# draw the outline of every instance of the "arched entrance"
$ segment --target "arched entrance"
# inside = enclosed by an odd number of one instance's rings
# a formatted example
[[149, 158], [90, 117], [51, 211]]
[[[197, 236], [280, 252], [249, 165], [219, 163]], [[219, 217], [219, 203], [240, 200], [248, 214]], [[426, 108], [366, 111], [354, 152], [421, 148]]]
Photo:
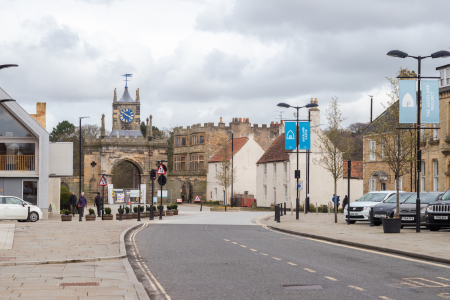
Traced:
[[190, 181], [187, 181], [183, 183], [181, 190], [181, 195], [183, 202], [192, 203], [193, 197], [193, 189], [192, 185]]
[[112, 169], [112, 181], [114, 188], [121, 189], [125, 189], [129, 188], [138, 189], [140, 188], [141, 180], [141, 170], [137, 164], [129, 160], [124, 160], [116, 164]]

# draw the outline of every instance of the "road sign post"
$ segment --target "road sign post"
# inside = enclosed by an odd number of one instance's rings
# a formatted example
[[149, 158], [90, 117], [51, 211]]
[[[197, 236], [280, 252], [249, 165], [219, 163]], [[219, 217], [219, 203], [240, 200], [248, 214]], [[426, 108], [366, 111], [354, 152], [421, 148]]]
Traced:
[[104, 220], [104, 189], [106, 185], [107, 187], [107, 181], [105, 177], [103, 176], [106, 174], [100, 174], [98, 175], [102, 175], [101, 180], [100, 178], [99, 186], [102, 186], [103, 187], [102, 194], [102, 220]]

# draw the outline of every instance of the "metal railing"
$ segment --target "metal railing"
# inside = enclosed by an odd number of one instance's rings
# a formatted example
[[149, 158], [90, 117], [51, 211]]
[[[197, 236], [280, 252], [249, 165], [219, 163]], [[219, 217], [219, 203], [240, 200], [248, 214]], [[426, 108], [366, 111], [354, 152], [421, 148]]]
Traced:
[[37, 166], [38, 156], [36, 155], [0, 155], [0, 172], [38, 172], [38, 164]]

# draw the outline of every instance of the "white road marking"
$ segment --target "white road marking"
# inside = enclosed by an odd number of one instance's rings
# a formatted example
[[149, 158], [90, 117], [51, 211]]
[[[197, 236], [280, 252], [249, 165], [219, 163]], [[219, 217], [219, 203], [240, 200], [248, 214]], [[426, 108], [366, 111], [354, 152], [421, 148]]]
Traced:
[[260, 253], [261, 255], [268, 256], [268, 254], [262, 253]]
[[231, 240], [225, 239], [224, 240], [224, 241], [228, 241], [227, 242]]
[[241, 247], [245, 248], [248, 247], [244, 245], [240, 245]]
[[314, 273], [317, 272], [308, 268], [304, 268], [304, 270], [308, 271], [309, 272]]
[[232, 242], [232, 244], [239, 244], [236, 242]]
[[332, 281], [340, 281], [337, 279], [329, 276], [325, 276], [323, 277]]
[[275, 257], [271, 257], [276, 260], [280, 260], [282, 259]]
[[286, 262], [291, 265], [296, 266], [297, 264], [290, 262]]
[[379, 296], [379, 298], [386, 300], [394, 300], [390, 298], [385, 296]]
[[360, 287], [349, 285], [347, 286], [354, 289], [355, 289], [359, 291], [366, 291], [366, 290]]
[[258, 250], [254, 249], [250, 249], [248, 250], [256, 252]]

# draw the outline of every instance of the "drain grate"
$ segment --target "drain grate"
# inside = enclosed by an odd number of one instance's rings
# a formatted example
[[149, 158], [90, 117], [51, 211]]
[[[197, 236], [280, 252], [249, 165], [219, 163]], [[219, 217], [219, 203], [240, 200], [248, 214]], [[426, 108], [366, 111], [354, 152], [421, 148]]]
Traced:
[[283, 288], [288, 289], [305, 290], [323, 290], [324, 288], [322, 286], [318, 285], [282, 285]]
[[100, 285], [99, 282], [80, 282], [76, 283], [60, 283], [59, 286], [98, 286]]

